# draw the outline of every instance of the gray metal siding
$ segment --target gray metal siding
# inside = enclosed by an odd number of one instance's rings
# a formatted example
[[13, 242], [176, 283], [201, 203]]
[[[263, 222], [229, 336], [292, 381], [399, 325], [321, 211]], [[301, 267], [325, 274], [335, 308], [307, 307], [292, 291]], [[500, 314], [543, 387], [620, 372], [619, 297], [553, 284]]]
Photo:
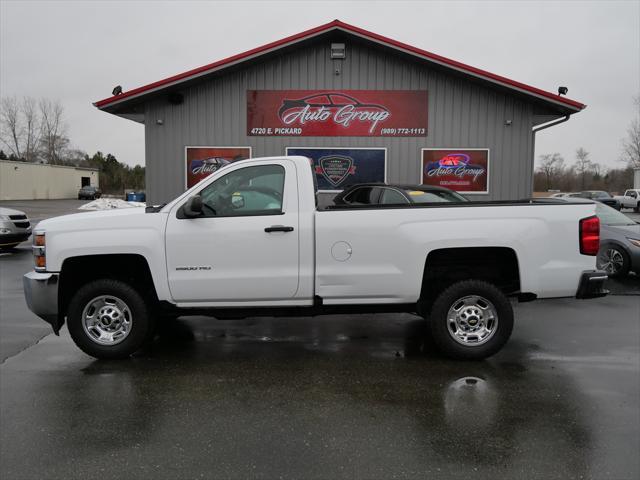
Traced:
[[[514, 199], [531, 195], [533, 160], [533, 106], [519, 98], [458, 76], [446, 73], [363, 44], [347, 41], [347, 60], [335, 61], [329, 59], [329, 41], [325, 40], [228, 73], [184, 89], [184, 104], [171, 106], [164, 98], [151, 101], [145, 107], [145, 134], [148, 200], [154, 203], [168, 201], [184, 191], [185, 146], [251, 146], [253, 157], [283, 155], [286, 147], [296, 146], [317, 147], [387, 147], [387, 181], [392, 182], [420, 183], [420, 148], [435, 147], [490, 148], [490, 179], [489, 194], [469, 196], [474, 199]], [[427, 137], [380, 138], [362, 137], [259, 137], [246, 135], [246, 91], [256, 89], [334, 89], [427, 90], [429, 96]], [[334, 75], [335, 64], [341, 67], [341, 75]], [[508, 128], [503, 123], [508, 119], [514, 122]]]

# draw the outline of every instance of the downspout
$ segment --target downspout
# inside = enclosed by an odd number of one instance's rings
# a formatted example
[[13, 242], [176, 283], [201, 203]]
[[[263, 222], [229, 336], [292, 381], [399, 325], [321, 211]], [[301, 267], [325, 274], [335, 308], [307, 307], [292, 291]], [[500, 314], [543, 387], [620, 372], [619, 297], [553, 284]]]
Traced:
[[535, 134], [537, 132], [545, 129], [565, 122], [569, 120], [570, 116], [571, 115], [566, 115], [566, 116], [560, 119], [549, 122], [532, 128], [532, 132]]
[[[532, 158], [532, 162], [531, 167], [533, 172], [535, 161], [534, 154], [536, 135], [536, 133], [547, 128], [563, 123], [569, 120], [570, 116], [569, 114], [562, 118], [555, 120], [551, 121], [547, 123], [536, 126], [532, 128], [532, 150], [531, 154]], [[531, 191], [533, 191], [533, 176], [532, 174]]]

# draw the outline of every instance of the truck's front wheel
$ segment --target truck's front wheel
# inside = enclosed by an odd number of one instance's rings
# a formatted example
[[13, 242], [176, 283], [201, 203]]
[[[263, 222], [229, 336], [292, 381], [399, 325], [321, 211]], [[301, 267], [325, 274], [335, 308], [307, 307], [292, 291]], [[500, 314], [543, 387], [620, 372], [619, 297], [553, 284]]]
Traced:
[[508, 298], [494, 285], [483, 281], [473, 280], [465, 280], [451, 285], [438, 296], [433, 304], [429, 318], [430, 329], [437, 348], [445, 355], [457, 359], [475, 360], [487, 358], [500, 350], [510, 337], [513, 327], [513, 311]]
[[153, 330], [153, 320], [148, 305], [140, 294], [128, 284], [118, 280], [103, 279], [91, 282], [79, 289], [70, 302], [67, 318], [69, 332], [76, 345], [87, 354], [100, 359], [111, 359], [126, 358], [140, 348]]

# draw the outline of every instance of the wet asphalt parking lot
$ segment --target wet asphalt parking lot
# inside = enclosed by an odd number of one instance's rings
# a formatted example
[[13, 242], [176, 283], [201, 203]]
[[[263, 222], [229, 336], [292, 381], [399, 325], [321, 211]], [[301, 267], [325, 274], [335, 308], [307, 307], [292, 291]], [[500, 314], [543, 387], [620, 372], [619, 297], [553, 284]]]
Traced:
[[[14, 252], [0, 258], [0, 478], [116, 478], [441, 478], [638, 479], [640, 470], [640, 282], [636, 276], [609, 285], [614, 295], [589, 301], [562, 299], [515, 305], [516, 321], [513, 337], [501, 352], [484, 362], [454, 362], [437, 356], [428, 342], [421, 346], [424, 321], [410, 315], [370, 315], [283, 319], [263, 318], [223, 321], [201, 317], [182, 319], [164, 330], [149, 348], [128, 361], [108, 362], [90, 359], [73, 345], [65, 328], [58, 338], [27, 309], [22, 296], [21, 275], [32, 268], [29, 244], [23, 244]], [[37, 220], [76, 209], [83, 201], [10, 202]]]

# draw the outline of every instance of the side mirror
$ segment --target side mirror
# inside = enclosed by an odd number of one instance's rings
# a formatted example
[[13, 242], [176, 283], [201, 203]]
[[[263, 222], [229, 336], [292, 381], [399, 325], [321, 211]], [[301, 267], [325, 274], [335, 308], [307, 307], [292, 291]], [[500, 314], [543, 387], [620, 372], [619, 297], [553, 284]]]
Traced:
[[245, 201], [244, 197], [240, 194], [233, 194], [231, 200], [232, 208], [235, 209], [239, 209], [244, 207], [245, 205]]
[[200, 196], [191, 196], [183, 207], [184, 215], [188, 218], [193, 218], [198, 217], [202, 215], [202, 200]]

